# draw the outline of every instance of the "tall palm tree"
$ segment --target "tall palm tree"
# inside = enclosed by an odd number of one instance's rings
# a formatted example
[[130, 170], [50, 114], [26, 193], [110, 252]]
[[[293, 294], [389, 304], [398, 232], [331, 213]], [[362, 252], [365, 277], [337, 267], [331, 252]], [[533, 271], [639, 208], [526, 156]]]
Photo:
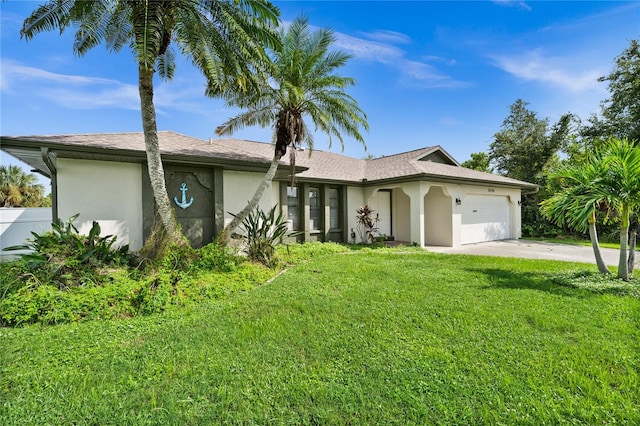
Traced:
[[216, 129], [217, 135], [228, 135], [247, 126], [273, 126], [274, 155], [269, 169], [248, 205], [225, 227], [220, 236], [221, 241], [226, 242], [248, 213], [254, 209], [266, 189], [273, 180], [282, 156], [290, 149], [292, 172], [292, 179], [296, 148], [305, 145], [312, 151], [314, 142], [305, 119], [311, 119], [316, 129], [328, 135], [330, 147], [334, 136], [344, 148], [343, 132], [365, 145], [360, 129], [368, 130], [367, 117], [354, 98], [344, 92], [347, 87], [356, 84], [353, 79], [335, 74], [336, 70], [344, 65], [352, 57], [342, 52], [329, 50], [335, 38], [331, 29], [320, 29], [314, 32], [310, 31], [307, 18], [301, 17], [296, 19], [289, 27], [280, 31], [281, 46], [270, 52], [270, 78], [262, 80], [259, 86], [249, 87], [247, 91], [237, 91], [232, 87], [223, 94], [228, 105], [245, 109], [240, 114], [228, 120]]
[[69, 27], [75, 29], [74, 53], [81, 56], [95, 46], [104, 42], [110, 51], [118, 52], [127, 43], [131, 49], [138, 67], [142, 122], [146, 147], [148, 170], [160, 222], [153, 228], [159, 231], [163, 242], [185, 243], [166, 190], [157, 134], [156, 115], [153, 99], [153, 77], [156, 71], [163, 79], [172, 79], [175, 66], [175, 54], [171, 48], [172, 41], [208, 79], [208, 91], [216, 93], [225, 89], [227, 84], [233, 84], [235, 89], [250, 86], [252, 79], [262, 67], [258, 64], [264, 57], [263, 46], [275, 46], [277, 39], [274, 29], [277, 24], [279, 11], [267, 0], [99, 0], [92, 1], [71, 0], [50, 0], [37, 8], [25, 21], [20, 34], [28, 40], [40, 32], [56, 29], [63, 31]]
[[588, 230], [598, 269], [602, 274], [610, 274], [609, 270], [604, 262], [600, 249], [596, 225], [596, 212], [602, 207], [607, 213], [607, 198], [597, 189], [606, 172], [606, 167], [600, 156], [596, 152], [596, 155], [588, 157], [584, 163], [567, 166], [550, 175], [550, 179], [559, 181], [561, 189], [558, 193], [540, 203], [543, 216], [562, 227], [567, 227], [582, 232]]
[[4, 166], [6, 165], [0, 165], [0, 206], [5, 207], [34, 207], [46, 204], [44, 196], [44, 186], [37, 183], [37, 179], [35, 175], [28, 173], [18, 166], [14, 165]]
[[629, 244], [629, 229], [631, 213], [640, 209], [640, 147], [633, 142], [626, 139], [611, 138], [605, 143], [604, 154], [604, 161], [607, 171], [602, 187], [605, 195], [614, 203], [618, 204], [620, 211], [620, 254], [618, 270], [618, 278], [629, 280], [629, 260], [626, 255]]

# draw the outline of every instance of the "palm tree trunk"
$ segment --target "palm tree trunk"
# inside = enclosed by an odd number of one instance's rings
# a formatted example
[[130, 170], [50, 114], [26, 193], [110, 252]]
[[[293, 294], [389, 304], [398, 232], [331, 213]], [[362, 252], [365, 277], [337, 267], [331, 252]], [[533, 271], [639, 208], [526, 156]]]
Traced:
[[628, 275], [627, 252], [629, 233], [629, 204], [623, 204], [622, 211], [620, 234], [620, 256], [619, 260], [618, 273], [617, 277], [624, 280], [624, 281], [628, 281]]
[[635, 264], [635, 255], [637, 235], [637, 229], [634, 228], [630, 231], [629, 250], [627, 265], [629, 275], [633, 275]]
[[[164, 232], [162, 232], [163, 245], [174, 243], [181, 244], [187, 242], [181, 232], [167, 193], [163, 166], [161, 158], [157, 132], [156, 115], [153, 99], [153, 78], [154, 70], [139, 64], [139, 89], [141, 104], [141, 110], [149, 177], [151, 183], [157, 211], [156, 220], [160, 220]], [[158, 241], [151, 242], [149, 237], [144, 245], [150, 244], [158, 245]], [[155, 223], [154, 230], [161, 224]]]
[[600, 273], [606, 274], [610, 274], [610, 272], [602, 257], [596, 228], [595, 215], [595, 211], [589, 221], [588, 226], [590, 238], [596, 261], [597, 266]]
[[219, 242], [227, 246], [230, 241], [233, 233], [247, 216], [258, 204], [262, 196], [273, 180], [277, 171], [282, 154], [276, 151], [269, 168], [255, 192], [252, 198], [244, 208], [234, 217], [230, 223], [225, 226], [219, 236]]

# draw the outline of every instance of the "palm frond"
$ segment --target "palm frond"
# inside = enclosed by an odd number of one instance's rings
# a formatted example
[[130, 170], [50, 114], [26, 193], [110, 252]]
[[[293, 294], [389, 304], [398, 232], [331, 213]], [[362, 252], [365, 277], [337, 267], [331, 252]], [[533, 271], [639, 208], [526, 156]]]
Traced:
[[45, 31], [50, 31], [57, 28], [62, 33], [70, 24], [70, 12], [76, 3], [76, 0], [63, 0], [61, 1], [50, 1], [40, 6], [30, 15], [25, 20], [22, 28], [20, 32], [21, 37], [24, 37], [29, 40], [39, 33]]
[[[343, 134], [351, 136], [364, 145], [364, 139], [360, 130], [368, 130], [367, 116], [354, 99], [343, 91], [356, 82], [352, 79], [335, 74], [336, 69], [344, 65], [351, 56], [341, 52], [328, 52], [335, 39], [333, 32], [327, 29], [310, 32], [306, 16], [293, 21], [288, 27], [280, 29], [281, 47], [271, 51], [269, 56], [271, 77], [267, 80], [262, 80], [255, 90], [222, 92], [228, 105], [246, 109], [267, 109], [273, 112], [275, 119], [273, 125], [276, 148], [280, 147], [305, 145], [313, 149], [313, 138], [304, 119], [310, 119], [316, 130], [320, 130], [328, 136], [330, 146], [335, 137], [344, 148]], [[232, 132], [231, 123], [236, 123], [229, 120], [218, 129], [224, 128], [227, 133]], [[245, 113], [241, 113], [243, 126], [247, 124]]]

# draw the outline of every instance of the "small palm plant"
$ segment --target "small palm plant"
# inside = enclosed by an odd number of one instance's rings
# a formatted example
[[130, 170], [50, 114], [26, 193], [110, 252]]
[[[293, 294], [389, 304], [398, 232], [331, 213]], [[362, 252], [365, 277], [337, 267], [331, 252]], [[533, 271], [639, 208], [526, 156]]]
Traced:
[[244, 243], [248, 258], [252, 261], [261, 263], [268, 267], [273, 267], [276, 263], [276, 246], [282, 242], [288, 231], [288, 225], [281, 211], [276, 217], [277, 203], [266, 213], [258, 207], [251, 211], [243, 220], [242, 225], [244, 229], [244, 234], [239, 237]]
[[374, 242], [375, 238], [375, 234], [378, 232], [377, 223], [379, 220], [377, 216], [374, 219], [373, 214], [376, 211], [372, 209], [367, 205], [363, 205], [365, 206], [360, 206], [357, 210], [356, 220], [358, 232], [363, 243], [368, 244]]

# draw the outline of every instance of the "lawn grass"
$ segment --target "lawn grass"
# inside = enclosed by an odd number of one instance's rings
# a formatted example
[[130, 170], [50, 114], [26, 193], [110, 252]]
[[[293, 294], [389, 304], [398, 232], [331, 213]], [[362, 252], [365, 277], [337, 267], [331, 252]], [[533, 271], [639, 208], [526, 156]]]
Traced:
[[311, 257], [264, 286], [220, 300], [162, 314], [119, 321], [92, 321], [48, 327], [0, 328], [0, 418], [3, 424], [419, 424], [640, 424], [640, 299], [555, 285], [549, 274], [595, 268], [591, 266], [549, 261], [446, 255], [398, 249], [371, 250]]

